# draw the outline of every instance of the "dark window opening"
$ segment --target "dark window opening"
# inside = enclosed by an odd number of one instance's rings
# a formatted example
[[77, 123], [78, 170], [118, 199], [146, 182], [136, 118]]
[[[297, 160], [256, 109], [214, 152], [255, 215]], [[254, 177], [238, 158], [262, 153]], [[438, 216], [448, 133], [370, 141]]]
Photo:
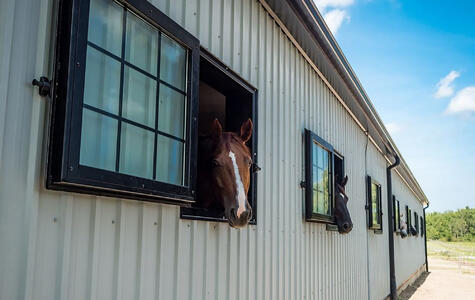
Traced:
[[305, 172], [306, 206], [306, 220], [333, 224], [335, 223], [334, 216], [335, 197], [334, 188], [336, 182], [341, 182], [344, 176], [344, 157], [334, 150], [333, 146], [306, 128], [305, 133], [306, 152], [305, 150]]
[[[219, 120], [223, 128], [223, 131], [240, 132], [241, 125], [249, 118], [253, 121], [253, 132], [251, 138], [247, 143], [252, 155], [253, 163], [257, 165], [257, 90], [205, 50], [202, 49], [200, 60], [199, 102], [198, 127], [199, 136], [207, 135], [210, 127], [215, 118]], [[213, 221], [226, 221], [224, 217], [224, 212], [220, 210], [199, 207], [199, 203], [195, 203], [192, 207], [181, 207], [181, 217], [188, 219], [197, 219]], [[248, 193], [248, 200], [253, 212], [250, 224], [255, 224], [257, 211], [256, 186], [256, 175], [251, 167], [251, 176], [250, 185]]]
[[368, 227], [377, 231], [382, 231], [383, 228], [382, 223], [382, 208], [381, 185], [369, 176], [367, 176], [367, 197], [368, 219]]
[[420, 232], [421, 238], [424, 234], [424, 220], [422, 216], [420, 216]]
[[400, 206], [399, 199], [398, 201], [394, 195], [393, 196], [393, 214], [394, 212], [393, 219], [394, 232], [399, 232], [400, 230], [401, 225], [400, 224]]
[[417, 212], [414, 212], [414, 221], [415, 219], [414, 223], [415, 222], [414, 226], [416, 231], [416, 235], [419, 234], [419, 220]]
[[196, 136], [196, 97], [198, 86], [199, 41], [146, 0], [133, 0], [122, 2], [103, 0], [61, 1], [56, 45], [53, 102], [48, 164], [47, 187], [52, 189], [177, 204], [193, 203]]
[[408, 235], [409, 235], [413, 234], [411, 233], [412, 219], [411, 210], [406, 204], [406, 222], [408, 230]]

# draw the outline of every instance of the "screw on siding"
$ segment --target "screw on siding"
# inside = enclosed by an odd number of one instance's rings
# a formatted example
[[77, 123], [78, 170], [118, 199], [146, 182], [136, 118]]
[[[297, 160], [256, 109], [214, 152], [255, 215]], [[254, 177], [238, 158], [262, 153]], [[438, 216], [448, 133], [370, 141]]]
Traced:
[[157, 226], [158, 224], [158, 222], [154, 222], [154, 225]]
[[112, 224], [115, 224], [115, 220], [112, 220]]
[[56, 223], [57, 221], [57, 217], [53, 217], [53, 222]]

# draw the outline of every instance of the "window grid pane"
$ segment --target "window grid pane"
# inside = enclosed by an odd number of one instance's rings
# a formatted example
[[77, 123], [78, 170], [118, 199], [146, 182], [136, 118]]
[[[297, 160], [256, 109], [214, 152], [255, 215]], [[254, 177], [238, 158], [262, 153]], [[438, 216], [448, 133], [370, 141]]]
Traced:
[[331, 182], [331, 171], [330, 169], [331, 163], [329, 160], [331, 156], [328, 151], [323, 148], [318, 144], [314, 140], [313, 144], [312, 151], [313, 164], [312, 162], [313, 184], [313, 207], [312, 211], [318, 214], [331, 216], [332, 213], [331, 208]]
[[[154, 27], [125, 8], [112, 1], [98, 0], [91, 0], [88, 42], [88, 56], [86, 62], [86, 85], [84, 91], [84, 111], [86, 106], [103, 119], [102, 123], [115, 124], [115, 129], [108, 130], [116, 135], [115, 151], [109, 151], [110, 157], [105, 161], [97, 161], [103, 156], [100, 152], [96, 158], [91, 158], [91, 154], [80, 152], [80, 162], [85, 165], [180, 185], [183, 184], [187, 94], [184, 90], [187, 83], [187, 50]], [[161, 61], [166, 61], [168, 69], [172, 64], [176, 68], [167, 83], [159, 79]], [[83, 137], [81, 141], [81, 149], [85, 149], [94, 143], [86, 134], [92, 130], [86, 123], [88, 119], [83, 117]], [[165, 55], [172, 57], [163, 57], [161, 43], [164, 38], [167, 44]], [[160, 90], [167, 93], [160, 105]], [[105, 142], [98, 140], [96, 147], [103, 147]], [[139, 156], [147, 161], [137, 160], [135, 156]], [[115, 161], [115, 168], [109, 161]]]

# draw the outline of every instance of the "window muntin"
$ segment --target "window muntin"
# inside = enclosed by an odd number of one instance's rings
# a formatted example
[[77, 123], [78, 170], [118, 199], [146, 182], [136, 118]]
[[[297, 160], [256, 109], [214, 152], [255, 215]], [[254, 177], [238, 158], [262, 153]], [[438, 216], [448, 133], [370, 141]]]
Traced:
[[381, 185], [369, 176], [367, 176], [367, 188], [368, 202], [367, 200], [368, 206], [368, 221], [369, 219], [368, 225], [370, 229], [382, 230], [382, 213], [381, 190]]
[[53, 111], [47, 184], [48, 188], [174, 203], [178, 201], [192, 202], [194, 198], [195, 177], [196, 135], [196, 106], [195, 102], [198, 76], [199, 41], [146, 0], [130, 0], [119, 3], [110, 0], [72, 0], [62, 5], [59, 15]]
[[344, 160], [343, 156], [337, 153], [331, 145], [306, 128], [306, 177], [305, 181], [306, 191], [306, 219], [309, 221], [318, 221], [330, 223], [334, 223], [334, 188], [335, 180], [341, 180], [344, 175]]

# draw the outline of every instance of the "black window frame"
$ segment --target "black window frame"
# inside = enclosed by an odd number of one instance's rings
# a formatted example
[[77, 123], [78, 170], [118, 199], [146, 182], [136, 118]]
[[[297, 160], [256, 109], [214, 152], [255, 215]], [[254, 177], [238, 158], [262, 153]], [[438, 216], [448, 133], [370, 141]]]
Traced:
[[420, 217], [420, 236], [423, 237], [424, 235], [424, 220], [422, 214]]
[[[399, 232], [401, 228], [400, 217], [400, 204], [399, 200], [397, 200], [395, 195], [393, 195], [393, 220], [394, 232]], [[397, 210], [397, 215], [396, 213]]]
[[[252, 133], [250, 143], [248, 142], [252, 156], [252, 161], [250, 183], [248, 194], [248, 201], [252, 209], [252, 216], [248, 224], [253, 225], [257, 225], [257, 190], [258, 154], [258, 90], [250, 83], [244, 79], [218, 58], [204, 48], [201, 48], [200, 55], [200, 60], [204, 60], [212, 69], [213, 74], [221, 80], [218, 84], [225, 84], [230, 81], [235, 85], [249, 93], [252, 100], [252, 108], [251, 119], [253, 123]], [[222, 212], [191, 206], [193, 207], [180, 207], [180, 218], [184, 219], [220, 222], [228, 222]], [[210, 71], [206, 67], [204, 72]]]
[[90, 0], [63, 0], [59, 2], [58, 25], [55, 52], [53, 88], [53, 96], [46, 187], [50, 189], [158, 202], [188, 205], [195, 201], [197, 138], [197, 100], [199, 65], [199, 40], [146, 0], [120, 0], [116, 2], [155, 26], [160, 32], [165, 33], [188, 50], [187, 108], [186, 128], [184, 136], [185, 145], [184, 178], [183, 185], [176, 185], [86, 166], [79, 165], [79, 156], [85, 74], [89, 12]]
[[[379, 182], [374, 179], [369, 175], [367, 175], [367, 199], [368, 221], [368, 228], [375, 231], [379, 233], [383, 232], [383, 223], [382, 200], [382, 186]], [[372, 184], [375, 184], [377, 187], [378, 199], [377, 203], [378, 223], [376, 227], [373, 221], [372, 198]]]
[[411, 231], [412, 221], [412, 216], [411, 214], [412, 212], [408, 205], [406, 205], [406, 223], [408, 230], [408, 235], [412, 235]]
[[[305, 221], [332, 224], [336, 224], [334, 216], [335, 200], [335, 194], [334, 190], [335, 184], [335, 157], [341, 158], [341, 166], [342, 168], [341, 173], [344, 177], [345, 163], [345, 159], [343, 155], [335, 150], [333, 146], [315, 133], [308, 129], [305, 129], [305, 179], [304, 183], [305, 189]], [[331, 164], [329, 168], [331, 171], [330, 197], [331, 205], [331, 215], [326, 215], [313, 212], [313, 189], [312, 185], [313, 181], [313, 161], [312, 148], [314, 141], [331, 155]]]
[[415, 219], [414, 223], [415, 222], [414, 226], [416, 231], [416, 235], [420, 234], [419, 233], [419, 220], [417, 212], [414, 212], [414, 221]]

